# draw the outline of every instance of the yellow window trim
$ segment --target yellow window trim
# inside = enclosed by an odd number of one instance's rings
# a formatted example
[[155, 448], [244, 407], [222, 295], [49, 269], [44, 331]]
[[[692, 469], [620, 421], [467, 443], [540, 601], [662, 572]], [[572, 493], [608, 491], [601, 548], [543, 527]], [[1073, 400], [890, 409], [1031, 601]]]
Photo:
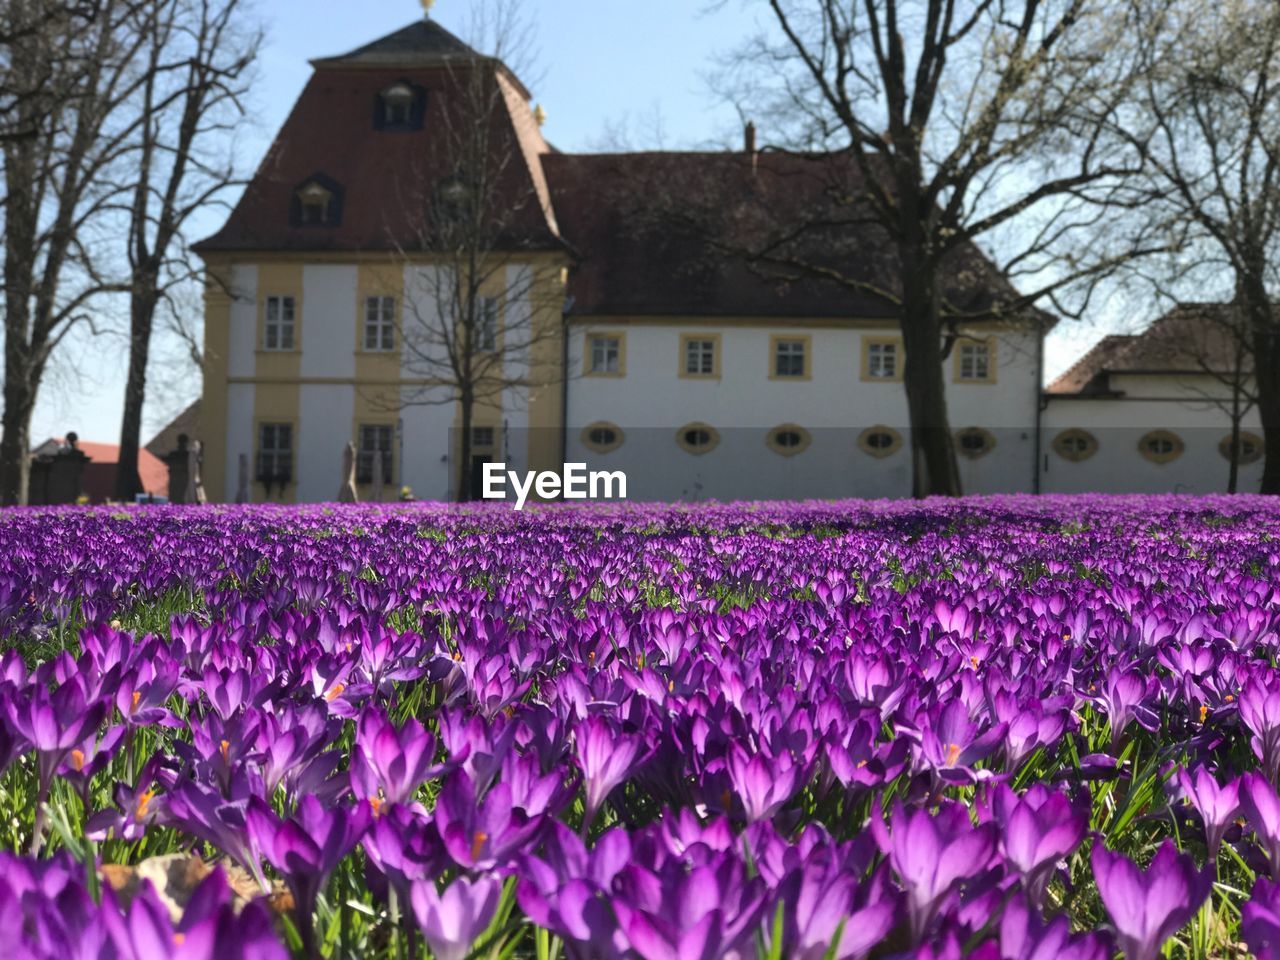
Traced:
[[[997, 445], [996, 437], [989, 430], [979, 427], [966, 427], [955, 432], [955, 444], [956, 452], [968, 459], [978, 459], [991, 453]], [[961, 441], [964, 436], [981, 436], [985, 442], [985, 446], [979, 450], [969, 450], [964, 448]]]
[[[1145, 459], [1153, 463], [1162, 464], [1178, 459], [1185, 450], [1185, 444], [1179, 436], [1167, 430], [1159, 429], [1148, 432], [1140, 437], [1137, 444], [1140, 455]], [[1157, 439], [1171, 440], [1172, 448], [1169, 453], [1155, 453], [1147, 449], [1149, 443]]]
[[[392, 474], [393, 480], [383, 485], [384, 490], [396, 487], [396, 482], [400, 477], [400, 461], [399, 450], [400, 444], [396, 442], [397, 438], [398, 419], [388, 419], [384, 417], [363, 417], [359, 416], [353, 421], [352, 442], [356, 453], [357, 461], [360, 453], [360, 430], [364, 427], [380, 427], [387, 426], [392, 428]], [[368, 483], [362, 483], [356, 480], [358, 489], [372, 489], [374, 485], [371, 479]], [[356, 462], [356, 471], [358, 479], [358, 462]]]
[[[777, 426], [768, 431], [765, 440], [766, 445], [777, 454], [787, 457], [795, 456], [808, 448], [812, 440], [811, 434], [804, 428], [794, 423], [785, 423]], [[795, 432], [800, 436], [800, 442], [796, 446], [788, 447], [777, 443], [777, 435], [783, 432]]]
[[[581, 431], [579, 437], [581, 444], [596, 453], [607, 453], [617, 449], [624, 442], [625, 436], [624, 431], [614, 423], [607, 421], [596, 421], [586, 425]], [[611, 443], [602, 444], [594, 442], [590, 438], [592, 432], [601, 429], [607, 429], [613, 431], [616, 439]]]
[[[787, 382], [812, 380], [812, 336], [808, 334], [771, 334], [769, 340], [768, 363], [768, 379]], [[780, 342], [800, 342], [804, 344], [803, 355], [803, 374], [799, 376], [779, 376], [776, 372], [777, 347]]]
[[[1055, 436], [1052, 442], [1053, 449], [1058, 456], [1070, 462], [1082, 462], [1089, 459], [1097, 453], [1099, 446], [1099, 442], [1093, 434], [1081, 428], [1069, 428], [1062, 431]], [[1084, 451], [1077, 451], [1068, 447], [1066, 442], [1078, 438], [1085, 439], [1087, 445]]]
[[[358, 294], [357, 303], [356, 346], [354, 351], [358, 354], [384, 357], [397, 356], [401, 351], [403, 325], [402, 320], [402, 295], [389, 290], [370, 289], [362, 289]], [[393, 307], [394, 346], [391, 350], [377, 349], [369, 349], [365, 347], [366, 318], [367, 304], [369, 299], [392, 297]]]
[[[695, 421], [681, 426], [676, 432], [676, 444], [689, 453], [695, 455], [701, 455], [709, 452], [717, 447], [720, 439], [718, 431], [713, 427], [703, 422]], [[704, 430], [710, 438], [708, 444], [701, 446], [691, 446], [685, 440], [685, 434], [692, 430]]]
[[[619, 330], [594, 330], [586, 333], [584, 338], [583, 377], [620, 378], [625, 376], [626, 368], [626, 332]], [[618, 353], [618, 372], [604, 372], [592, 371], [591, 366], [594, 339], [615, 339], [619, 340]]]
[[[719, 380], [721, 375], [721, 333], [698, 333], [681, 333], [679, 337], [678, 372], [678, 377], [683, 379], [704, 380]], [[687, 372], [686, 355], [687, 344], [691, 341], [711, 341], [713, 345], [713, 371], [709, 374]]]
[[[1255, 449], [1251, 455], [1241, 454], [1237, 460], [1237, 464], [1247, 464], [1256, 462], [1264, 456], [1264, 439], [1252, 432], [1241, 430], [1239, 434], [1239, 442], [1244, 443], [1251, 443]], [[1230, 461], [1231, 434], [1229, 433], [1220, 440], [1218, 447], [1220, 453], [1223, 458]]]
[[[257, 323], [256, 353], [271, 355], [287, 355], [301, 352], [302, 320], [303, 299], [300, 293], [286, 290], [267, 293], [259, 297]], [[269, 298], [292, 298], [294, 302], [293, 347], [289, 349], [273, 349], [265, 347], [266, 308]]]
[[[874, 425], [862, 431], [857, 442], [860, 449], [865, 453], [878, 459], [886, 458], [897, 452], [903, 446], [903, 438], [899, 432], [890, 427], [882, 425]], [[892, 440], [889, 446], [881, 448], [874, 447], [869, 442], [869, 438], [877, 434], [887, 434]]]
[[[902, 337], [889, 335], [863, 335], [861, 339], [861, 351], [859, 365], [859, 376], [861, 381], [880, 383], [897, 383], [902, 382], [905, 363], [905, 350]], [[870, 347], [874, 345], [895, 345], [895, 363], [894, 376], [890, 378], [870, 376]]]
[[[967, 336], [962, 336], [954, 342], [952, 359], [953, 363], [952, 377], [955, 384], [993, 384], [997, 382], [997, 337], [978, 338]], [[962, 362], [961, 356], [963, 346], [974, 346], [983, 344], [986, 346], [988, 355], [987, 364], [987, 376], [983, 378], [965, 378], [961, 376]]]

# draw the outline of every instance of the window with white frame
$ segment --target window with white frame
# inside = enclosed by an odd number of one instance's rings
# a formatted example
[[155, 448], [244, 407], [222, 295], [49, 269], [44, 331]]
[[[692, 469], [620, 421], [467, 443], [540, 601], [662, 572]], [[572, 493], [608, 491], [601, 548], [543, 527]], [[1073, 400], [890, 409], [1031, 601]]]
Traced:
[[898, 343], [891, 341], [872, 341], [867, 346], [867, 365], [866, 376], [870, 379], [884, 379], [891, 380], [896, 378], [898, 373]]
[[686, 375], [701, 376], [709, 376], [715, 374], [715, 339], [690, 338], [685, 341], [684, 371]]
[[589, 354], [590, 372], [596, 374], [619, 374], [621, 370], [621, 339], [616, 336], [592, 335], [589, 339]]
[[295, 343], [295, 299], [291, 296], [268, 296], [265, 301], [264, 316], [264, 340], [263, 345], [265, 350], [293, 350]]
[[365, 301], [364, 336], [364, 350], [369, 351], [391, 351], [395, 349], [395, 320], [396, 302], [394, 296], [368, 296]]
[[375, 469], [380, 469], [382, 482], [390, 485], [393, 481], [393, 459], [394, 427], [390, 425], [360, 425], [358, 433], [357, 473], [357, 483], [368, 484], [374, 481]]
[[776, 377], [804, 377], [806, 370], [806, 355], [805, 350], [806, 344], [804, 340], [794, 340], [780, 339], [775, 341], [774, 372]]
[[476, 348], [481, 351], [490, 352], [496, 350], [496, 345], [498, 321], [498, 301], [494, 298], [486, 298], [478, 299], [476, 306], [477, 326]]
[[472, 444], [472, 448], [492, 448], [495, 444], [495, 428], [492, 426], [473, 426], [471, 430]]
[[959, 345], [958, 376], [959, 381], [986, 381], [990, 379], [990, 344], [984, 343], [963, 343]]
[[259, 427], [259, 438], [257, 460], [257, 480], [269, 486], [276, 485], [284, 486], [289, 483], [292, 477], [292, 425], [285, 423], [261, 423]]

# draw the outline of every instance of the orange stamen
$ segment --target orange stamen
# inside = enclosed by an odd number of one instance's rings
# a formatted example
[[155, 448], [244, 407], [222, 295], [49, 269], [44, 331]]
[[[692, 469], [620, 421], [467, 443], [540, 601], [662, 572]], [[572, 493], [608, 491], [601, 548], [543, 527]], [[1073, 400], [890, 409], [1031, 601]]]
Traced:
[[341, 695], [345, 689], [345, 685], [342, 683], [337, 683], [325, 693], [325, 700], [331, 702]]
[[369, 797], [369, 802], [375, 817], [380, 815], [381, 808], [384, 802], [382, 798], [377, 796]]
[[969, 659], [972, 667], [976, 668], [980, 662], [978, 656], [971, 656]]
[[81, 772], [83, 769], [85, 758], [84, 752], [79, 749], [73, 749], [70, 754], [73, 769], [77, 772]]
[[219, 752], [224, 762], [225, 763], [229, 763], [229, 748], [230, 744], [228, 740], [224, 739], [220, 741]]
[[478, 831], [474, 834], [471, 849], [471, 858], [474, 860], [479, 859], [482, 850], [488, 839], [488, 834], [482, 831]]
[[141, 695], [140, 691], [135, 690], [132, 694], [131, 699], [131, 703], [130, 714], [132, 715], [136, 713], [140, 703]]
[[176, 946], [181, 946], [185, 941], [185, 933], [179, 932], [175, 932], [173, 935], [173, 941]]
[[946, 766], [954, 766], [957, 761], [961, 751], [960, 746], [955, 744], [949, 744], [946, 750]]
[[136, 805], [135, 818], [140, 819], [146, 816], [149, 804], [155, 795], [155, 790], [149, 789], [140, 796]]
[[1199, 708], [1199, 714], [1200, 722], [1204, 723], [1206, 719], [1208, 713], [1208, 709], [1207, 705], [1202, 704]]

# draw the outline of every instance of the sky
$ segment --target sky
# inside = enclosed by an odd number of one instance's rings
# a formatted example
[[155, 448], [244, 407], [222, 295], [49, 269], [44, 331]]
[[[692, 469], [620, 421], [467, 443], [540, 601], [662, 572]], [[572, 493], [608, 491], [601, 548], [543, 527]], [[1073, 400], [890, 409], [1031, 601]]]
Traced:
[[[619, 146], [677, 149], [737, 143], [741, 135], [737, 111], [712, 92], [708, 77], [716, 70], [716, 57], [726, 55], [763, 25], [767, 9], [738, 0], [709, 4], [703, 0], [528, 0], [536, 79], [524, 78], [548, 116], [543, 133], [559, 150], [590, 151]], [[411, 23], [423, 14], [418, 0], [256, 0], [265, 35], [251, 97], [249, 119], [238, 135], [238, 148], [245, 171], [255, 168], [310, 75], [309, 59], [343, 53]], [[33, 442], [75, 429], [83, 439], [117, 443], [128, 349], [121, 338], [77, 336], [46, 379], [34, 417]], [[149, 396], [144, 419], [144, 441], [200, 393], [197, 377], [163, 377]], [[1050, 377], [1068, 365], [1100, 331], [1064, 322], [1050, 338], [1046, 366]], [[446, 28], [462, 34], [469, 20], [468, 0], [435, 0], [430, 15]], [[218, 229], [226, 211], [214, 207], [190, 227], [193, 240]], [[173, 357], [173, 344], [157, 345], [161, 357]]]

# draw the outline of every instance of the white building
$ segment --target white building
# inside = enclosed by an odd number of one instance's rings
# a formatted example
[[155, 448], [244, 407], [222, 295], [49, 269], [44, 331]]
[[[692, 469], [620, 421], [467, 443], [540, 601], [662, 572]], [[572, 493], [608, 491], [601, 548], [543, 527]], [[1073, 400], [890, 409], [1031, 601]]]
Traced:
[[[751, 136], [741, 152], [574, 155], [557, 152], [544, 139], [529, 93], [502, 63], [478, 55], [427, 19], [340, 57], [321, 60], [263, 163], [224, 227], [196, 247], [207, 263], [206, 372], [199, 418], [210, 498], [297, 501], [331, 500], [339, 491], [342, 448], [353, 443], [361, 498], [394, 499], [402, 486], [429, 500], [479, 494], [482, 464], [502, 460], [509, 470], [558, 469], [564, 461], [625, 472], [632, 500], [905, 496], [911, 489], [902, 341], [885, 298], [759, 264], [727, 248], [757, 246], [782, 220], [831, 213], [833, 179], [852, 188], [847, 160], [756, 152]], [[947, 397], [965, 491], [1223, 489], [1226, 464], [1216, 452], [1226, 419], [1201, 393], [1203, 375], [1126, 360], [1145, 340], [1110, 338], [1043, 394], [1043, 338], [1052, 318], [1000, 310], [1016, 294], [975, 248], [957, 251], [943, 284], [949, 300], [988, 320], [967, 325], [946, 360]], [[474, 127], [467, 92], [477, 76], [499, 107], [484, 121], [501, 170], [489, 199], [502, 218], [472, 296], [476, 355], [493, 364], [489, 392], [476, 402], [466, 445], [461, 442], [460, 386], [448, 373], [450, 293], [459, 268], [419, 230], [476, 203], [470, 170], [447, 148], [449, 132]], [[871, 285], [892, 290], [891, 244], [874, 229], [806, 233], [799, 252]], [[1246, 490], [1258, 468], [1250, 463], [1240, 486]]]

